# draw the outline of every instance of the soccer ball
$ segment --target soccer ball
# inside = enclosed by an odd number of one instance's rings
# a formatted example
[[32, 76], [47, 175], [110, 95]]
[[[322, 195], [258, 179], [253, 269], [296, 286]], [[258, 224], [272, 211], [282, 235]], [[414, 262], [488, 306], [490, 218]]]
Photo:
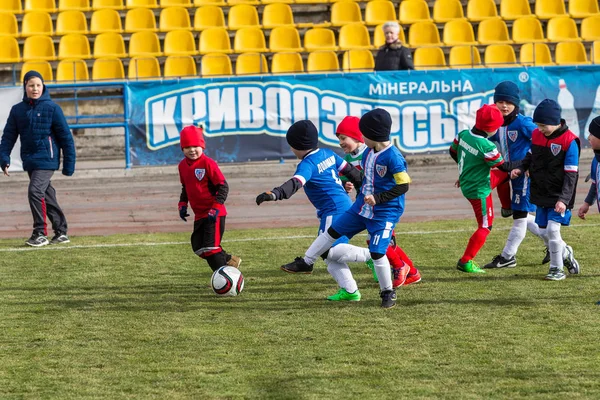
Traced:
[[241, 293], [244, 287], [244, 278], [241, 272], [236, 268], [229, 266], [224, 266], [213, 272], [211, 279], [211, 285], [213, 292], [219, 296], [236, 296]]

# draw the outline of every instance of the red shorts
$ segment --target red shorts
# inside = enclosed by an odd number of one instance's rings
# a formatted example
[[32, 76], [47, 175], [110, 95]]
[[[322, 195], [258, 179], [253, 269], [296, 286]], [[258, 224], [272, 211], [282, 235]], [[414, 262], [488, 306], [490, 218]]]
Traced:
[[494, 215], [492, 198], [491, 193], [486, 198], [480, 199], [467, 199], [471, 204], [473, 208], [478, 224], [478, 228], [491, 228], [493, 223]]

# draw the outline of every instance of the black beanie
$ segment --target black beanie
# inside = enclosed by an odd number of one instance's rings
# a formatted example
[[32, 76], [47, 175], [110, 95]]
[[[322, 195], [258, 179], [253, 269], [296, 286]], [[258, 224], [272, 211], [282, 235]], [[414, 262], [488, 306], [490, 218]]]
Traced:
[[600, 116], [597, 116], [592, 120], [588, 129], [590, 134], [595, 137], [600, 139]]
[[44, 80], [41, 74], [38, 72], [34, 70], [29, 70], [24, 76], [23, 83], [24, 87], [28, 81], [32, 78], [35, 77], [39, 78], [42, 82], [42, 84], [44, 84]]
[[498, 84], [495, 88], [494, 97], [494, 103], [501, 101], [506, 101], [516, 106], [518, 106], [520, 102], [520, 92], [518, 86], [514, 83], [510, 81], [503, 81]]
[[293, 148], [297, 150], [308, 150], [317, 148], [318, 144], [318, 131], [314, 124], [309, 120], [302, 120], [291, 125], [287, 132], [286, 137], [288, 144]]
[[542, 124], [547, 125], [552, 125], [556, 126], [561, 124], [561, 108], [557, 102], [553, 100], [549, 99], [545, 99], [537, 106], [534, 112], [533, 117], [533, 122]]
[[390, 115], [385, 109], [377, 108], [368, 112], [362, 116], [359, 122], [359, 128], [363, 135], [365, 137], [376, 142], [385, 142], [389, 140], [391, 130], [392, 120]]

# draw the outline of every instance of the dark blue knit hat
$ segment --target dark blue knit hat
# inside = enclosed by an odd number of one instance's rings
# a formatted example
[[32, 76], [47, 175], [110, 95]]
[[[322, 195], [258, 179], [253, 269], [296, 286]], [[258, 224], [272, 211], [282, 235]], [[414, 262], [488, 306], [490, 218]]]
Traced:
[[520, 92], [518, 86], [514, 83], [510, 81], [503, 81], [498, 84], [495, 88], [494, 97], [494, 103], [497, 103], [499, 101], [505, 101], [510, 103], [516, 106], [518, 106], [520, 102]]
[[595, 137], [600, 139], [600, 116], [598, 116], [593, 119], [590, 124], [588, 129], [590, 134]]
[[317, 148], [318, 144], [318, 131], [314, 124], [309, 120], [302, 120], [291, 125], [286, 134], [286, 140], [291, 147], [297, 150], [308, 150]]
[[384, 142], [389, 140], [391, 130], [392, 120], [390, 115], [385, 109], [377, 108], [368, 112], [362, 116], [359, 122], [359, 128], [363, 135], [365, 137], [376, 142]]
[[549, 99], [545, 99], [537, 106], [534, 112], [533, 117], [533, 122], [542, 124], [547, 125], [552, 125], [556, 126], [561, 124], [561, 108], [557, 102], [553, 100]]
[[34, 70], [29, 70], [24, 76], [23, 83], [24, 87], [28, 81], [32, 78], [35, 77], [39, 78], [42, 82], [42, 84], [44, 84], [44, 80], [41, 74], [38, 72]]

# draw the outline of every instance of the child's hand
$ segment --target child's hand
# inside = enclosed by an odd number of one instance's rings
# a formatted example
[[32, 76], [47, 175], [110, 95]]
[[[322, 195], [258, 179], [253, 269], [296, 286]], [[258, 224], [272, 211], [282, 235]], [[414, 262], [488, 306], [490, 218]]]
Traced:
[[276, 199], [275, 194], [269, 191], [270, 192], [264, 192], [260, 194], [256, 197], [256, 204], [259, 205], [264, 202], [267, 201], [275, 201]]
[[216, 222], [219, 212], [220, 211], [214, 208], [211, 208], [208, 213], [208, 220], [211, 222]]
[[187, 213], [187, 206], [183, 205], [181, 206], [179, 206], [179, 213], [180, 217], [182, 220], [187, 222], [186, 216], [187, 217], [189, 217], [191, 215]]
[[8, 173], [9, 165], [6, 165], [6, 166], [3, 170], [4, 175], [6, 176], [10, 176], [9, 171]]
[[590, 206], [588, 203], [584, 202], [580, 207], [578, 211], [578, 217], [585, 220], [585, 216], [589, 210]]
[[375, 199], [373, 195], [366, 195], [364, 198], [365, 203], [371, 206], [377, 205], [376, 204]]
[[457, 179], [455, 182], [454, 186], [457, 188], [460, 188], [460, 181]]
[[350, 182], [346, 182], [344, 185], [344, 189], [345, 189], [347, 193], [351, 193], [354, 188], [354, 185]]
[[555, 207], [554, 211], [560, 214], [563, 214], [566, 210], [566, 206], [563, 202], [559, 201], [557, 201], [556, 205], [555, 203]]
[[519, 169], [513, 169], [510, 173], [510, 179], [515, 179], [521, 175], [522, 173], [523, 172]]

